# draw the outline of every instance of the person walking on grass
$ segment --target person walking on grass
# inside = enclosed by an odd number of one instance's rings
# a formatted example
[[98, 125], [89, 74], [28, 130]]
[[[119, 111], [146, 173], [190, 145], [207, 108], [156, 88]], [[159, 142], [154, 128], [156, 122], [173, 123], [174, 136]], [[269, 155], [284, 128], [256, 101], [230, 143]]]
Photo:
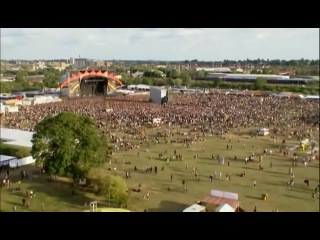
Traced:
[[253, 187], [256, 188], [257, 183], [255, 179], [253, 182]]
[[44, 212], [45, 212], [45, 205], [43, 203], [41, 206], [41, 211]]

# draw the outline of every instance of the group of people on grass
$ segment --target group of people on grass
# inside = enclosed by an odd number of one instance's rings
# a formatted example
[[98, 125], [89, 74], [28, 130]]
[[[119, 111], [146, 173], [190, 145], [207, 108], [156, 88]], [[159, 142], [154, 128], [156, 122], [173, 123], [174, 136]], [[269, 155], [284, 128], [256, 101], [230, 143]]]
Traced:
[[[284, 98], [273, 96], [259, 97], [240, 95], [212, 94], [175, 94], [170, 103], [163, 105], [149, 103], [146, 96], [137, 96], [99, 97], [65, 100], [61, 102], [30, 106], [21, 106], [19, 112], [11, 113], [1, 116], [2, 126], [12, 128], [33, 131], [36, 123], [48, 115], [53, 116], [64, 111], [71, 111], [79, 114], [93, 117], [96, 121], [97, 125], [103, 133], [108, 134], [109, 138], [115, 145], [115, 151], [122, 149], [129, 150], [144, 144], [149, 145], [151, 141], [159, 143], [162, 136], [168, 137], [189, 147], [191, 141], [205, 141], [208, 136], [226, 137], [231, 129], [237, 129], [240, 135], [240, 129], [258, 128], [265, 127], [270, 129], [272, 135], [298, 139], [314, 137], [314, 133], [319, 130], [315, 121], [308, 121], [319, 115], [319, 100], [308, 100]], [[158, 128], [156, 135], [148, 136], [148, 127], [152, 127], [153, 118], [160, 118], [164, 126], [163, 128]], [[175, 152], [170, 158], [169, 162], [173, 159], [183, 160], [183, 156]], [[178, 129], [188, 129], [190, 134], [185, 135]], [[288, 185], [293, 187], [294, 177], [290, 172], [291, 179]], [[209, 176], [211, 182], [219, 175], [216, 173]], [[193, 170], [194, 177], [199, 180], [198, 170]], [[117, 136], [117, 132], [127, 132], [127, 136]], [[183, 181], [184, 192], [188, 192], [187, 183]], [[148, 192], [143, 199], [147, 200], [151, 197]], [[231, 174], [227, 174], [226, 179], [230, 181]], [[226, 148], [232, 150], [231, 142]], [[162, 154], [167, 155], [167, 150], [158, 157], [163, 158]], [[252, 137], [257, 137], [257, 133], [252, 133]], [[239, 174], [244, 178], [245, 172]], [[256, 180], [252, 185], [256, 188]], [[125, 177], [130, 178], [129, 172]], [[261, 170], [264, 166], [259, 164]]]

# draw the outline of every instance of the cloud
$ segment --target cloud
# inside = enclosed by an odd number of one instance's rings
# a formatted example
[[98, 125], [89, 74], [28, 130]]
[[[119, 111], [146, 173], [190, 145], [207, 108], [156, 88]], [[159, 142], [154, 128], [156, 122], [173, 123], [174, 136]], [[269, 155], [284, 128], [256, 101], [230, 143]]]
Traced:
[[79, 56], [96, 59], [129, 59], [179, 60], [194, 59], [212, 61], [227, 59], [239, 60], [249, 58], [278, 59], [319, 59], [319, 29], [311, 28], [279, 28], [275, 29], [269, 28], [165, 28], [90, 28], [23, 28], [17, 29], [1, 28], [1, 59], [46, 59], [67, 58]]

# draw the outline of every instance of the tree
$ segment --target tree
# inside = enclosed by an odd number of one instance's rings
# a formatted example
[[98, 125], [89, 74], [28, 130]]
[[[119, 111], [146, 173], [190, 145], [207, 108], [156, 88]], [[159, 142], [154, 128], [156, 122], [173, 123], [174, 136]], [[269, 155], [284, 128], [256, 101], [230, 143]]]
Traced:
[[205, 77], [206, 75], [205, 71], [201, 70], [203, 71], [198, 71], [197, 74], [198, 77]]
[[180, 75], [178, 71], [179, 70], [173, 69], [171, 71], [171, 78], [175, 79], [178, 78], [179, 78]]
[[153, 84], [155, 86], [165, 86], [166, 84], [167, 83], [163, 80], [165, 79], [154, 79]]
[[175, 78], [177, 79], [173, 80], [175, 86], [182, 86], [182, 79], [178, 78]]
[[191, 79], [190, 75], [186, 72], [182, 72], [180, 75], [180, 76], [182, 80], [182, 85], [186, 86], [190, 86], [191, 84]]
[[28, 64], [22, 64], [21, 67], [22, 69], [27, 70], [28, 70]]
[[174, 80], [172, 78], [168, 78], [166, 79], [167, 85], [171, 86], [175, 85]]
[[267, 83], [266, 79], [261, 77], [260, 77], [256, 78], [256, 79], [254, 83], [254, 86], [255, 90], [259, 90], [263, 88], [263, 85], [264, 87]]
[[171, 78], [175, 79], [179, 77], [180, 74], [179, 73], [176, 69], [168, 69], [166, 72], [166, 76], [167, 78]]
[[106, 172], [104, 168], [93, 168], [89, 170], [86, 177], [86, 182], [87, 186], [96, 187], [97, 189], [98, 185], [98, 184], [102, 178], [105, 178], [106, 174]]
[[216, 79], [214, 81], [214, 86], [217, 87], [221, 86], [223, 84], [223, 80], [220, 78]]
[[49, 72], [51, 73], [48, 73], [46, 77], [43, 80], [44, 86], [50, 88], [54, 88], [58, 87], [58, 84], [60, 77], [58, 73]]
[[143, 78], [142, 83], [142, 84], [149, 85], [153, 85], [153, 83], [152, 79], [148, 78]]
[[22, 70], [20, 70], [16, 73], [15, 82], [20, 83], [25, 83], [26, 81], [26, 73]]
[[75, 179], [78, 177], [85, 178], [90, 168], [101, 167], [108, 161], [110, 148], [107, 140], [104, 136], [100, 135], [93, 119], [85, 116], [81, 116], [71, 112], [63, 112], [54, 117], [47, 117], [37, 124], [35, 128], [35, 133], [32, 139], [33, 146], [31, 152], [32, 156], [36, 159], [37, 163], [43, 165], [46, 171], [50, 174], [56, 174], [61, 176], [72, 177]]
[[127, 187], [125, 180], [122, 177], [118, 176], [113, 176], [111, 175], [100, 179], [98, 183], [98, 192], [99, 194], [104, 196], [108, 199], [109, 203], [116, 204], [116, 205], [121, 207], [126, 206], [128, 200]]
[[136, 77], [138, 78], [134, 78], [133, 83], [137, 85], [140, 84], [142, 84], [142, 80], [143, 82], [142, 78]]
[[48, 68], [43, 70], [43, 75], [44, 73], [45, 77], [43, 80], [44, 86], [50, 88], [54, 88], [58, 87], [60, 78], [65, 74], [66, 74], [66, 70], [60, 71], [53, 68]]

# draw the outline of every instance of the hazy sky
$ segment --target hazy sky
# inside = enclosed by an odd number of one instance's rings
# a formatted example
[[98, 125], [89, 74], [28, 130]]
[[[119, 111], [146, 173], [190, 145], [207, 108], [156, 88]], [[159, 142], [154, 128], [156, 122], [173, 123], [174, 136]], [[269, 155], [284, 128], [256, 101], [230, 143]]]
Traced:
[[235, 60], [254, 59], [258, 58], [265, 59], [319, 59], [319, 28], [272, 29], [260, 28], [147, 28], [117, 28], [109, 29], [55, 28], [38, 28], [34, 29], [28, 28], [1, 28], [1, 59], [64, 59], [81, 55], [81, 57], [96, 59], [150, 60], [190, 60], [195, 59], [209, 61], [217, 61], [226, 59]]

